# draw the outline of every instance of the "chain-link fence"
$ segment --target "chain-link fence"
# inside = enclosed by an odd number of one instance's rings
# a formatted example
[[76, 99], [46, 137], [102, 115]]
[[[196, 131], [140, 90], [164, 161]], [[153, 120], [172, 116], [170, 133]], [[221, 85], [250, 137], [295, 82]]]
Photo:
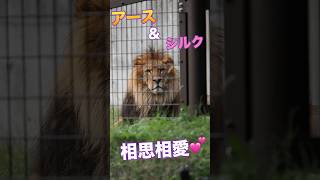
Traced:
[[[140, 17], [136, 19], [123, 18], [116, 26], [111, 23], [116, 21], [116, 16], [111, 16], [110, 24], [111, 30], [111, 65], [110, 73], [111, 79], [110, 83], [111, 91], [110, 95], [111, 105], [111, 117], [113, 124], [123, 119], [135, 119], [143, 117], [150, 117], [156, 113], [144, 113], [140, 111], [150, 111], [156, 107], [161, 109], [160, 107], [178, 108], [180, 101], [169, 98], [169, 96], [179, 96], [177, 91], [179, 90], [180, 83], [179, 79], [180, 59], [179, 49], [166, 50], [166, 37], [178, 38], [179, 34], [179, 25], [178, 0], [155, 0], [151, 1], [145, 1], [131, 4], [111, 9], [112, 12], [125, 12], [127, 17], [135, 15]], [[167, 57], [173, 60], [171, 67], [175, 69], [175, 75], [170, 76], [165, 72], [160, 72], [166, 75], [159, 74], [154, 71], [167, 71], [168, 67], [163, 65], [162, 60]], [[145, 23], [141, 22], [149, 15], [142, 13], [146, 10], [152, 10], [152, 17], [156, 20], [155, 24], [150, 21]], [[155, 26], [160, 34], [158, 39], [149, 39], [150, 29]], [[148, 62], [137, 66], [135, 59], [141, 56], [153, 65], [147, 69]], [[146, 76], [145, 71], [143, 75], [136, 78], [137, 73], [136, 70], [140, 68], [149, 71], [150, 76]], [[151, 82], [145, 87], [148, 77]], [[178, 81], [169, 86], [170, 81]], [[130, 101], [130, 95], [135, 99]], [[155, 92], [160, 89], [161, 93]], [[159, 80], [159, 86], [156, 85]], [[140, 102], [137, 98], [141, 98]]]

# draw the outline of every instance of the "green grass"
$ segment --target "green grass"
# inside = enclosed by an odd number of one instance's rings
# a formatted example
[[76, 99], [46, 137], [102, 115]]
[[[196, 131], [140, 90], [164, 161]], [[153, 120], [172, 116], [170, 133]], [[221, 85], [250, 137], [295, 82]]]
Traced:
[[[12, 154], [11, 158], [12, 168], [12, 174], [15, 176], [24, 176], [25, 167], [24, 160], [24, 154], [23, 147], [16, 145], [17, 146], [12, 146]], [[8, 147], [7, 145], [1, 144], [0, 147], [0, 177], [3, 176], [8, 176], [9, 174], [9, 164], [10, 159]]]
[[7, 151], [5, 146], [3, 145], [4, 146], [0, 146], [1, 147], [0, 150], [0, 176], [5, 176], [9, 174], [8, 163], [9, 165], [9, 155], [8, 151]]
[[[132, 125], [124, 124], [112, 128], [110, 133], [111, 143], [111, 152], [110, 156], [111, 176], [115, 179], [180, 179], [179, 175], [181, 168], [187, 165], [193, 178], [206, 177], [209, 175], [210, 152], [209, 129], [209, 117], [205, 116], [194, 117], [189, 115], [186, 111], [182, 110], [179, 117], [171, 119], [156, 117], [137, 121]], [[163, 159], [139, 160], [123, 161], [120, 155], [120, 147], [122, 142], [143, 142], [141, 141], [155, 142], [159, 140], [179, 140], [186, 139], [190, 142], [196, 142], [200, 135], [207, 137], [207, 142], [203, 145], [199, 154], [192, 154], [191, 152], [189, 157], [183, 157]], [[228, 145], [232, 147], [232, 156], [225, 159], [222, 171], [221, 178], [217, 177], [218, 180], [252, 180], [261, 179], [261, 177], [257, 177], [255, 170], [256, 166], [249, 149], [246, 144], [241, 144], [238, 138], [229, 136], [228, 140]], [[320, 180], [320, 170], [296, 169], [289, 169], [282, 173], [274, 172], [269, 180]], [[12, 168], [14, 177], [23, 177], [25, 168], [24, 163], [24, 147], [15, 143], [12, 147]], [[0, 145], [0, 177], [5, 177], [9, 175], [9, 152], [6, 142]], [[114, 121], [118, 118], [119, 112], [117, 109], [112, 109], [110, 114]]]
[[116, 122], [118, 122], [120, 115], [120, 113], [118, 109], [114, 107], [112, 107], [110, 108], [110, 112], [109, 116], [110, 118], [109, 123], [111, 128]]
[[[262, 179], [275, 180], [320, 180], [320, 169], [315, 169], [311, 168], [307, 165], [294, 168], [291, 167], [293, 163], [290, 159], [287, 163], [290, 167], [282, 166], [282, 170], [280, 172], [278, 168], [277, 161], [273, 162], [271, 158], [276, 158], [279, 162], [278, 154], [274, 154], [276, 157], [270, 157], [270, 160], [274, 169], [272, 169], [268, 172], [266, 171], [262, 172], [264, 177], [257, 173], [256, 169], [259, 164], [254, 158], [252, 150], [248, 145], [243, 143], [239, 138], [233, 135], [229, 135], [227, 139], [228, 147], [232, 149], [228, 154], [224, 160], [223, 164], [220, 178], [224, 180], [258, 180]], [[287, 149], [285, 148], [281, 150], [279, 148], [278, 151], [284, 151]], [[220, 180], [219, 178], [216, 179]]]
[[[192, 176], [195, 177], [205, 177], [209, 176], [210, 152], [209, 131], [210, 133], [209, 121], [209, 117], [205, 116], [195, 117], [191, 117], [186, 113], [182, 112], [180, 117], [171, 119], [157, 117], [146, 119], [142, 119], [131, 125], [126, 124], [113, 128], [110, 133], [111, 141], [111, 177], [118, 179], [160, 179], [160, 174], [163, 179], [180, 179], [179, 175], [180, 171], [184, 166], [188, 166]], [[197, 142], [197, 140], [200, 135], [207, 137], [207, 141], [203, 144], [199, 153], [198, 154], [194, 154], [189, 151], [189, 157], [182, 157], [162, 159], [155, 158], [150, 160], [137, 160], [123, 161], [120, 155], [120, 147], [123, 142], [155, 142], [161, 140], [180, 140], [187, 139], [189, 143], [193, 142]]]

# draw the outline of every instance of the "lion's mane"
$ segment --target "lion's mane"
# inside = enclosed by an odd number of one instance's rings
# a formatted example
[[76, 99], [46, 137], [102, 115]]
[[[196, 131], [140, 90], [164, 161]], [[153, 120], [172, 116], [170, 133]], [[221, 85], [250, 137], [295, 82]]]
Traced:
[[107, 25], [109, 22], [109, 1], [103, 0], [75, 0], [74, 15], [72, 19], [72, 31], [70, 36], [70, 40], [66, 49], [64, 62], [57, 67], [57, 74], [55, 87], [49, 109], [41, 125], [40, 136], [37, 147], [34, 164], [33, 173], [39, 176], [107, 176], [109, 163], [107, 154], [109, 141], [108, 134], [107, 112], [109, 99], [107, 90], [109, 85], [109, 80], [108, 76], [109, 72], [108, 57], [109, 41], [109, 29]]

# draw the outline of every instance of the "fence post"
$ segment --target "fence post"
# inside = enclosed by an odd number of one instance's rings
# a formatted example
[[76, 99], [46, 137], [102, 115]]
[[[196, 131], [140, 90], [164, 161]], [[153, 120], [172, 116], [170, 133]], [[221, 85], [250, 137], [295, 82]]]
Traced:
[[[182, 77], [184, 76], [186, 84], [183, 84], [187, 98], [184, 103], [188, 105], [193, 112], [197, 112], [197, 108], [202, 104], [206, 104], [206, 53], [205, 49], [206, 45], [203, 42], [199, 48], [195, 48], [191, 46], [187, 49], [182, 51], [182, 56], [185, 51], [186, 59], [181, 58], [183, 63], [182, 68]], [[195, 35], [204, 37], [204, 41], [205, 43], [206, 26], [206, 19], [205, 13], [206, 5], [203, 1], [193, 0], [189, 0], [187, 1], [180, 1], [180, 3], [183, 3], [183, 9], [185, 13], [185, 19], [182, 19], [184, 26], [180, 27], [185, 29], [181, 29], [180, 36], [187, 36], [190, 42]]]
[[224, 57], [224, 13], [223, 0], [211, 0], [210, 3], [209, 27], [210, 29], [210, 111], [210, 131], [211, 137], [210, 152], [211, 156], [210, 167], [210, 175], [219, 175], [221, 172], [221, 166], [223, 162], [225, 151], [225, 138], [223, 112], [223, 75], [224, 67], [223, 63]]

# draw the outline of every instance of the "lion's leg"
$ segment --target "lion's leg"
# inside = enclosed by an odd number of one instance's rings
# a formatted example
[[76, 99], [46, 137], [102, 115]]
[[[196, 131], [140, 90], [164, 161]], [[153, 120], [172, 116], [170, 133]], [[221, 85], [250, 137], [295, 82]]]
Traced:
[[134, 120], [134, 119], [132, 118], [139, 117], [140, 114], [137, 110], [137, 106], [135, 105], [135, 101], [133, 95], [131, 93], [127, 93], [123, 101], [121, 115], [123, 119], [124, 122], [130, 122], [132, 124]]

